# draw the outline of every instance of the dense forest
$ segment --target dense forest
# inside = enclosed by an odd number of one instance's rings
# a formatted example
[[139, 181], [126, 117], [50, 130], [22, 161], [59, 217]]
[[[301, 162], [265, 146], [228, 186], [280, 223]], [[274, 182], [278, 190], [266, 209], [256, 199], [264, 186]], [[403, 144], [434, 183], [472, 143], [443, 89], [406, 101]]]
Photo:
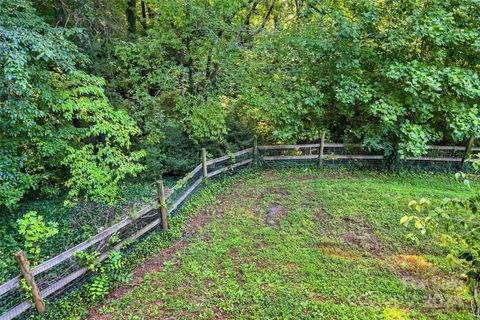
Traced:
[[142, 175], [151, 179], [164, 175], [182, 175], [198, 162], [200, 147], [206, 147], [211, 155], [225, 154], [251, 145], [253, 136], [272, 143], [316, 141], [322, 131], [330, 141], [362, 144], [367, 149], [382, 150], [392, 163], [405, 156], [423, 154], [427, 144], [465, 144], [480, 136], [480, 2], [470, 0], [439, 1], [435, 0], [380, 1], [284, 0], [1, 0], [0, 4], [0, 207], [13, 209], [27, 196], [54, 195], [67, 188], [71, 204], [81, 199], [112, 204], [116, 201], [119, 183], [127, 177]]

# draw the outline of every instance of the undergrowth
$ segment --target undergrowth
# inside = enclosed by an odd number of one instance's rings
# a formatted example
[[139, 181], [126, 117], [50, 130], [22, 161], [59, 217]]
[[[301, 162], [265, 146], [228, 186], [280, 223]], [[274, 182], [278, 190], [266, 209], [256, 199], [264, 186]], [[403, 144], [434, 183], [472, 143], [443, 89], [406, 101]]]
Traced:
[[185, 218], [207, 203], [204, 209], [215, 213], [210, 224], [204, 227], [188, 240], [189, 245], [164, 264], [162, 269], [148, 274], [132, 291], [103, 306], [99, 313], [114, 319], [209, 319], [214, 318], [237, 319], [469, 319], [468, 294], [462, 282], [456, 275], [456, 266], [445, 259], [433, 241], [425, 241], [420, 248], [405, 239], [405, 230], [397, 222], [408, 209], [407, 204], [411, 199], [423, 194], [438, 202], [445, 196], [465, 196], [472, 192], [448, 175], [427, 173], [415, 174], [384, 174], [372, 171], [326, 170], [319, 171], [306, 168], [270, 170], [248, 174], [227, 185], [219, 184], [222, 196], [217, 200], [212, 192], [205, 202], [198, 198], [190, 203]]
[[[81, 319], [87, 317], [90, 308], [105, 297], [109, 292], [123, 282], [128, 282], [131, 278], [131, 274], [134, 269], [142, 264], [148, 258], [158, 253], [162, 250], [170, 246], [172, 242], [182, 237], [182, 232], [186, 221], [201, 208], [210, 202], [236, 179], [233, 177], [228, 177], [219, 181], [201, 187], [199, 191], [190, 198], [174, 215], [169, 218], [169, 228], [166, 232], [158, 228], [136, 244], [133, 244], [122, 253], [113, 255], [114, 260], [121, 256], [120, 268], [111, 268], [112, 255], [106, 262], [102, 264], [103, 269], [94, 268], [93, 276], [89, 278], [83, 283], [63, 297], [51, 302], [47, 301], [46, 308], [46, 313], [42, 316], [32, 314], [27, 317], [34, 319]], [[246, 170], [242, 175], [249, 174]]]

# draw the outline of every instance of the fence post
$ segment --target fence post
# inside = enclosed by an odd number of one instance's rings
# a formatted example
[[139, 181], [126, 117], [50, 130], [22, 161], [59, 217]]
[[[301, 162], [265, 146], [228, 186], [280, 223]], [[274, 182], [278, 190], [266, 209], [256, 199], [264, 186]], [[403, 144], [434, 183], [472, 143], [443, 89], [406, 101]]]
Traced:
[[36, 308], [39, 314], [43, 314], [45, 311], [45, 306], [44, 301], [39, 290], [32, 274], [30, 270], [30, 265], [28, 260], [27, 260], [23, 251], [18, 251], [15, 257], [20, 267], [21, 272], [27, 284], [30, 288], [33, 300]]
[[325, 136], [325, 132], [322, 132], [321, 135], [319, 147], [318, 158], [318, 166], [321, 166], [323, 161], [324, 148]]
[[208, 175], [207, 164], [207, 160], [206, 149], [204, 148], [202, 148], [202, 161], [203, 175], [203, 179], [204, 183], [207, 183], [208, 181]]
[[253, 153], [253, 159], [254, 163], [257, 163], [258, 157], [258, 144], [257, 135], [254, 136]]
[[166, 205], [165, 192], [163, 180], [158, 180], [157, 183], [158, 198], [160, 209], [161, 216], [162, 228], [164, 230], [168, 230], [167, 210]]
[[461, 164], [464, 165], [464, 164], [468, 157], [470, 153], [474, 143], [475, 139], [475, 137], [473, 136], [471, 136], [468, 141], [466, 146], [465, 149]]

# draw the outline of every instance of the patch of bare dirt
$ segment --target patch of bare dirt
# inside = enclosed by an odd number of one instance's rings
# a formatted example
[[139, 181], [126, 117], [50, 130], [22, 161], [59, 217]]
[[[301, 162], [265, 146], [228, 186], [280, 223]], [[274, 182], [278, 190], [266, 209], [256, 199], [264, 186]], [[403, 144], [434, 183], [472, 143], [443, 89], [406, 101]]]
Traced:
[[430, 289], [427, 284], [433, 279], [438, 279], [446, 276], [446, 274], [436, 267], [433, 263], [426, 260], [423, 256], [415, 254], [410, 254], [406, 255], [395, 255], [384, 257], [384, 264], [401, 279], [405, 282], [415, 286], [416, 287], [420, 287], [424, 289]]
[[104, 315], [99, 315], [99, 310], [105, 305], [112, 301], [117, 299], [130, 292], [142, 281], [147, 273], [161, 271], [165, 262], [174, 259], [177, 252], [184, 250], [188, 247], [188, 240], [191, 236], [195, 235], [198, 230], [209, 223], [212, 217], [212, 210], [203, 210], [190, 219], [185, 225], [182, 237], [180, 239], [176, 240], [168, 247], [164, 249], [158, 254], [149, 258], [140, 266], [135, 269], [133, 273], [133, 280], [128, 283], [121, 284], [118, 288], [115, 289], [109, 294], [104, 302], [91, 309], [89, 313], [89, 319], [109, 319], [112, 317], [108, 314]]
[[351, 245], [364, 250], [374, 255], [378, 255], [382, 253], [382, 247], [372, 227], [365, 221], [359, 221], [348, 217], [343, 219], [345, 221], [347, 232], [343, 237], [343, 241]]
[[329, 213], [326, 211], [324, 207], [320, 206], [318, 211], [317, 209], [316, 213], [315, 211], [315, 218], [317, 221], [318, 222], [323, 222], [331, 218]]
[[272, 226], [276, 229], [280, 229], [280, 218], [285, 214], [286, 210], [287, 209], [283, 206], [279, 205], [273, 205], [269, 207], [268, 212], [264, 220], [264, 225], [268, 226]]
[[289, 194], [288, 190], [280, 188], [268, 188], [261, 192], [259, 196], [256, 199], [256, 203], [254, 207], [253, 208], [253, 214], [258, 215], [261, 209], [259, 204], [263, 198], [264, 198], [269, 195], [277, 195], [285, 197], [289, 195]]

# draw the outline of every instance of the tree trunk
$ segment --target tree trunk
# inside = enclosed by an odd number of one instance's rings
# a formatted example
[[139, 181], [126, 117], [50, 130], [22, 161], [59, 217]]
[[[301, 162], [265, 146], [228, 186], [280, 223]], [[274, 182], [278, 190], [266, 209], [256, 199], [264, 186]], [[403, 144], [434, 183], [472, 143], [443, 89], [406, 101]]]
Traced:
[[57, 25], [61, 27], [66, 27], [66, 14], [64, 9], [63, 4], [61, 0], [55, 0], [55, 9], [56, 15]]
[[128, 33], [134, 38], [135, 37], [136, 29], [136, 18], [137, 20], [136, 11], [136, 0], [127, 0], [127, 6], [125, 14], [126, 14], [127, 26]]
[[256, 31], [256, 34], [260, 33], [265, 27], [269, 19], [275, 4], [275, 0], [273, 0], [271, 5], [268, 10], [263, 19], [261, 27]]
[[141, 0], [141, 10], [142, 16], [141, 23], [144, 30], [148, 29], [147, 28], [147, 18], [146, 5], [144, 0]]
[[146, 5], [144, 0], [141, 0], [141, 4], [142, 18], [146, 20], [147, 18], [146, 9]]
[[249, 33], [250, 29], [250, 23], [251, 17], [255, 10], [258, 4], [258, 1], [254, 1], [252, 4], [251, 8], [247, 15], [244, 23], [246, 32]]

